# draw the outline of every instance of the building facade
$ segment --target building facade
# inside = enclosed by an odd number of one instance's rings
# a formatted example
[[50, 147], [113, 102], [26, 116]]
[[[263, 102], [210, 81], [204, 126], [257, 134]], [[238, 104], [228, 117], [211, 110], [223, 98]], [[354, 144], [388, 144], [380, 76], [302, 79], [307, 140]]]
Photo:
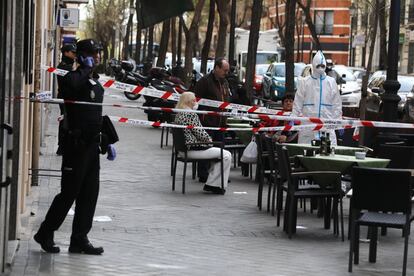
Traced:
[[[349, 8], [352, 2], [348, 0], [311, 0], [310, 12], [321, 47], [326, 57], [333, 60], [334, 64], [341, 64], [348, 65], [350, 49], [350, 24], [351, 22]], [[296, 18], [295, 41], [295, 49], [296, 61], [301, 62], [310, 63], [313, 56], [317, 50], [310, 31], [304, 19], [304, 12], [297, 6]], [[262, 19], [262, 29], [267, 29], [283, 27], [285, 23], [285, 4], [280, 1], [275, 1], [267, 0], [265, 3], [265, 18]], [[303, 1], [305, 5], [307, 1]]]
[[[400, 0], [400, 22], [399, 45], [399, 74], [414, 74], [414, 0]], [[354, 23], [352, 29], [352, 34], [354, 43], [352, 43], [352, 59], [355, 66], [362, 67], [366, 67], [369, 51], [368, 49], [370, 41], [369, 40], [367, 26], [370, 25], [370, 19], [371, 11], [369, 6], [364, 5], [364, 2], [360, 0], [354, 0], [353, 4], [357, 9], [354, 18]], [[374, 71], [383, 68], [380, 56], [380, 48], [385, 46], [387, 50], [388, 45], [382, 45], [380, 39], [380, 31], [378, 28], [373, 56], [372, 67], [372, 71]], [[390, 0], [387, 0], [385, 4], [386, 8], [385, 17], [384, 19], [386, 27], [386, 36], [388, 41], [389, 17], [389, 11]]]
[[84, 3], [88, 0], [1, 0], [0, 5], [0, 168], [0, 275], [7, 272], [8, 264], [12, 263], [12, 257], [17, 249], [21, 231], [21, 217], [26, 211], [26, 199], [31, 193], [31, 187], [37, 184], [37, 175], [39, 167], [39, 157], [46, 126], [45, 122], [49, 108], [46, 104], [33, 103], [29, 101], [29, 96], [46, 91], [55, 92], [56, 85], [53, 77], [42, 69], [42, 65], [54, 65], [58, 64], [62, 37], [58, 24], [57, 26], [59, 9], [65, 7], [67, 3]]
[[400, 65], [399, 72], [406, 74], [414, 74], [414, 0], [401, 0], [401, 5], [400, 28]]

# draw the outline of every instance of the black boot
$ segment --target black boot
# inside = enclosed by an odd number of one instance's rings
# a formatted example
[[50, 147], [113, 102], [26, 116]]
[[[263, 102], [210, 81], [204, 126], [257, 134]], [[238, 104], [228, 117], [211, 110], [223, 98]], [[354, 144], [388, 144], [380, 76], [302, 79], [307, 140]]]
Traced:
[[90, 243], [88, 239], [79, 240], [75, 240], [71, 239], [71, 242], [69, 248], [69, 252], [72, 253], [82, 253], [90, 255], [101, 255], [104, 251], [103, 247], [95, 247]]
[[57, 151], [56, 150], [56, 155], [60, 156], [63, 155], [63, 150], [61, 146], [59, 144]]
[[58, 253], [60, 252], [60, 248], [59, 247], [55, 245], [53, 238], [53, 233], [51, 234], [47, 234], [43, 233], [39, 230], [34, 236], [34, 240], [41, 245], [41, 248], [45, 251], [49, 253]]

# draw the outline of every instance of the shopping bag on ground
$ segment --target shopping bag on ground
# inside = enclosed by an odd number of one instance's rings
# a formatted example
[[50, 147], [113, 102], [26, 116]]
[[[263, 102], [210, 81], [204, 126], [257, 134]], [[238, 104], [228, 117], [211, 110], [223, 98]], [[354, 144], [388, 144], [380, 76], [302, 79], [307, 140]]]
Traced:
[[247, 146], [243, 152], [242, 156], [240, 160], [244, 163], [256, 163], [257, 161], [257, 156], [258, 154], [257, 149], [257, 145], [253, 136], [252, 140]]

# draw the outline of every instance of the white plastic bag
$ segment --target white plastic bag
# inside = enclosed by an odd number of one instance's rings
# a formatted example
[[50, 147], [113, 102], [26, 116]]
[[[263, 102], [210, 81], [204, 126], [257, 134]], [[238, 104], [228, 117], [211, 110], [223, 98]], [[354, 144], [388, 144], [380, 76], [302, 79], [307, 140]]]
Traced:
[[241, 158], [241, 162], [246, 163], [257, 163], [257, 156], [258, 154], [257, 149], [257, 145], [253, 136], [252, 140], [251, 141], [244, 150]]

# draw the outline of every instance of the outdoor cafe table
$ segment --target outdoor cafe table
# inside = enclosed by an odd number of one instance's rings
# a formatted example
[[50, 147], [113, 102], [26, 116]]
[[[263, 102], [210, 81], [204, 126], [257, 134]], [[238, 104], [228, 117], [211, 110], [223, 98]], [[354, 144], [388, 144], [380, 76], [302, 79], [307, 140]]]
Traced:
[[338, 171], [342, 173], [348, 172], [351, 167], [355, 165], [355, 166], [372, 168], [385, 168], [391, 160], [387, 159], [375, 158], [367, 157], [364, 159], [358, 159], [354, 156], [346, 155], [336, 154], [325, 156], [324, 155], [308, 156], [298, 155], [297, 157], [302, 165], [309, 171]]
[[[304, 168], [308, 171], [337, 171], [343, 174], [350, 172], [351, 168], [354, 166], [372, 168], [385, 168], [390, 161], [389, 159], [373, 158], [367, 157], [364, 159], [358, 159], [354, 156], [336, 154], [334, 155], [327, 155], [329, 156], [321, 155], [309, 156], [297, 155], [296, 157]], [[315, 182], [321, 185], [328, 185], [332, 180], [326, 177], [314, 177]], [[325, 228], [329, 229], [330, 222], [329, 215], [325, 213]], [[329, 210], [326, 210], [328, 214]]]
[[[313, 146], [309, 144], [300, 144], [286, 143], [281, 144], [284, 146], [288, 149], [289, 156], [302, 155], [303, 155], [305, 148], [306, 150], [310, 149], [317, 150], [321, 147], [317, 146]], [[363, 149], [361, 148], [356, 147], [338, 146], [334, 146], [336, 155], [337, 154], [346, 155], [354, 155], [354, 153], [359, 151], [363, 151]]]

